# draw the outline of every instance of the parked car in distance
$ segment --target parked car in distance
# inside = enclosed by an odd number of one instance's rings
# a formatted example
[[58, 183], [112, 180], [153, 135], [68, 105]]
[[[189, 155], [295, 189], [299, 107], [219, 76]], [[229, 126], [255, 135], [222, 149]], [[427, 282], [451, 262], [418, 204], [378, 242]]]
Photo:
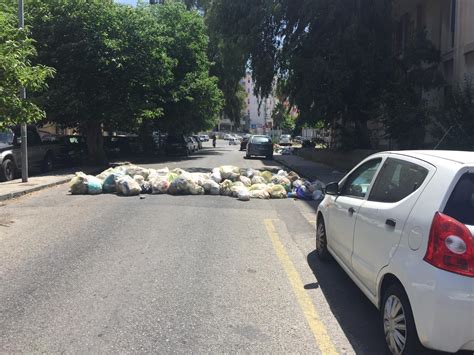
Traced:
[[342, 267], [374, 305], [380, 310], [381, 318], [380, 325], [384, 333], [388, 349], [394, 354], [418, 354], [422, 345], [427, 348], [448, 352], [474, 349], [474, 152], [436, 151], [395, 151], [375, 154], [365, 159], [340, 181], [326, 186], [326, 195], [318, 208], [317, 217], [316, 252], [321, 259], [327, 260], [332, 256]]
[[183, 135], [167, 135], [165, 143], [165, 155], [189, 155], [193, 152], [194, 148], [194, 144], [190, 138]]
[[295, 136], [293, 140], [296, 144], [297, 143], [301, 144], [303, 141], [303, 137], [301, 136]]
[[240, 143], [240, 151], [242, 151], [246, 150], [248, 141], [249, 141], [250, 135], [244, 135], [242, 141]]
[[198, 145], [198, 149], [202, 149], [202, 141], [200, 137], [201, 136], [195, 135], [193, 137], [195, 141], [196, 141]]
[[201, 141], [204, 142], [208, 142], [210, 139], [208, 135], [206, 134], [204, 135], [200, 135]]
[[238, 145], [240, 144], [240, 140], [234, 137], [230, 138], [228, 141], [230, 146], [231, 145]]
[[271, 138], [267, 136], [261, 135], [254, 135], [251, 136], [247, 145], [246, 152], [246, 158], [249, 158], [253, 156], [264, 156], [269, 159], [273, 159], [273, 144]]
[[290, 146], [292, 145], [291, 136], [292, 135], [286, 134], [282, 134], [279, 139], [279, 145], [284, 146]]
[[199, 149], [199, 144], [197, 140], [193, 136], [189, 136], [188, 139], [190, 140], [193, 145], [193, 151], [198, 151]]
[[230, 134], [225, 134], [223, 139], [225, 140], [229, 140], [234, 137]]
[[69, 166], [75, 165], [83, 163], [86, 158], [88, 153], [87, 146], [86, 142], [84, 137], [79, 135], [68, 135], [66, 136], [61, 136], [57, 137], [60, 147], [57, 159], [59, 163]]
[[[12, 129], [8, 129], [0, 132], [0, 181], [9, 181], [19, 176], [21, 169], [21, 136], [20, 127], [18, 126]], [[60, 146], [57, 142], [43, 142], [39, 133], [36, 127], [32, 125], [28, 125], [27, 130], [28, 154], [28, 168], [33, 171], [37, 170], [39, 171], [48, 172], [53, 170], [59, 152]]]

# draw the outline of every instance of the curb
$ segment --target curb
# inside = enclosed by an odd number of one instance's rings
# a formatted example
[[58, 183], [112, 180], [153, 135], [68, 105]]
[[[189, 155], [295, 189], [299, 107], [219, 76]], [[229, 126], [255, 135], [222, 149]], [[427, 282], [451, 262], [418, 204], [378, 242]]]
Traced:
[[0, 196], [0, 201], [5, 201], [13, 199], [39, 191], [52, 187], [56, 186], [61, 185], [70, 181], [71, 177], [67, 177], [69, 178], [64, 178], [55, 182], [41, 185], [29, 188], [25, 190], [11, 193], [8, 193]]

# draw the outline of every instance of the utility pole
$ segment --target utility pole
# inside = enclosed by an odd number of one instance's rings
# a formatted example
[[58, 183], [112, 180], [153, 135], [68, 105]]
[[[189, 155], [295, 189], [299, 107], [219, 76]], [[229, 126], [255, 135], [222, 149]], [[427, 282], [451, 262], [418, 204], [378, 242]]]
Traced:
[[[27, 123], [21, 123], [21, 162], [22, 182], [28, 182], [28, 164], [27, 135]], [[24, 29], [24, 11], [23, 0], [18, 0], [18, 5], [19, 27], [20, 29]], [[20, 99], [25, 100], [26, 98], [26, 88], [22, 87], [20, 90]]]

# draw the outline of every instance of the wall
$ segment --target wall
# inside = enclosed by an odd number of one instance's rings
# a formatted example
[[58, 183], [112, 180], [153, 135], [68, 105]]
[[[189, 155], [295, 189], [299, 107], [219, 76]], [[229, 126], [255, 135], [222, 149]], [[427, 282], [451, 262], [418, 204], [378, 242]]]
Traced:
[[305, 159], [335, 167], [336, 168], [343, 171], [347, 171], [351, 169], [356, 165], [362, 160], [368, 156], [377, 152], [378, 151], [372, 150], [356, 150], [345, 152], [330, 150], [318, 150], [311, 148], [302, 148], [297, 150], [297, 155]]

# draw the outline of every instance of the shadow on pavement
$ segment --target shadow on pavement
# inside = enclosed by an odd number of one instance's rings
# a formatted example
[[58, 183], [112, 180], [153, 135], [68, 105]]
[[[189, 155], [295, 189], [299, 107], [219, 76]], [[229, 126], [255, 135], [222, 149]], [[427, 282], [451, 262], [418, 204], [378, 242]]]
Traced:
[[357, 354], [386, 354], [383, 331], [381, 329], [378, 311], [334, 260], [329, 263], [325, 263], [319, 260], [314, 250], [307, 257], [307, 262], [318, 281], [317, 285], [321, 290], [340, 326]]
[[152, 164], [165, 163], [178, 162], [195, 161], [210, 156], [219, 156], [223, 155], [226, 150], [207, 148], [205, 148], [188, 156], [171, 155], [169, 156], [133, 156], [123, 157], [119, 159], [115, 159], [115, 161], [128, 161], [134, 164], [140, 165], [141, 164]]
[[[389, 354], [385, 347], [384, 335], [380, 323], [379, 312], [339, 265], [334, 259], [330, 262], [322, 262], [317, 256], [315, 250], [307, 255], [307, 261], [318, 282], [305, 285], [305, 289], [320, 288], [324, 295], [334, 316], [357, 354]], [[425, 349], [417, 354], [430, 355], [443, 355], [447, 353]], [[461, 351], [456, 355], [471, 355], [473, 352]]]

